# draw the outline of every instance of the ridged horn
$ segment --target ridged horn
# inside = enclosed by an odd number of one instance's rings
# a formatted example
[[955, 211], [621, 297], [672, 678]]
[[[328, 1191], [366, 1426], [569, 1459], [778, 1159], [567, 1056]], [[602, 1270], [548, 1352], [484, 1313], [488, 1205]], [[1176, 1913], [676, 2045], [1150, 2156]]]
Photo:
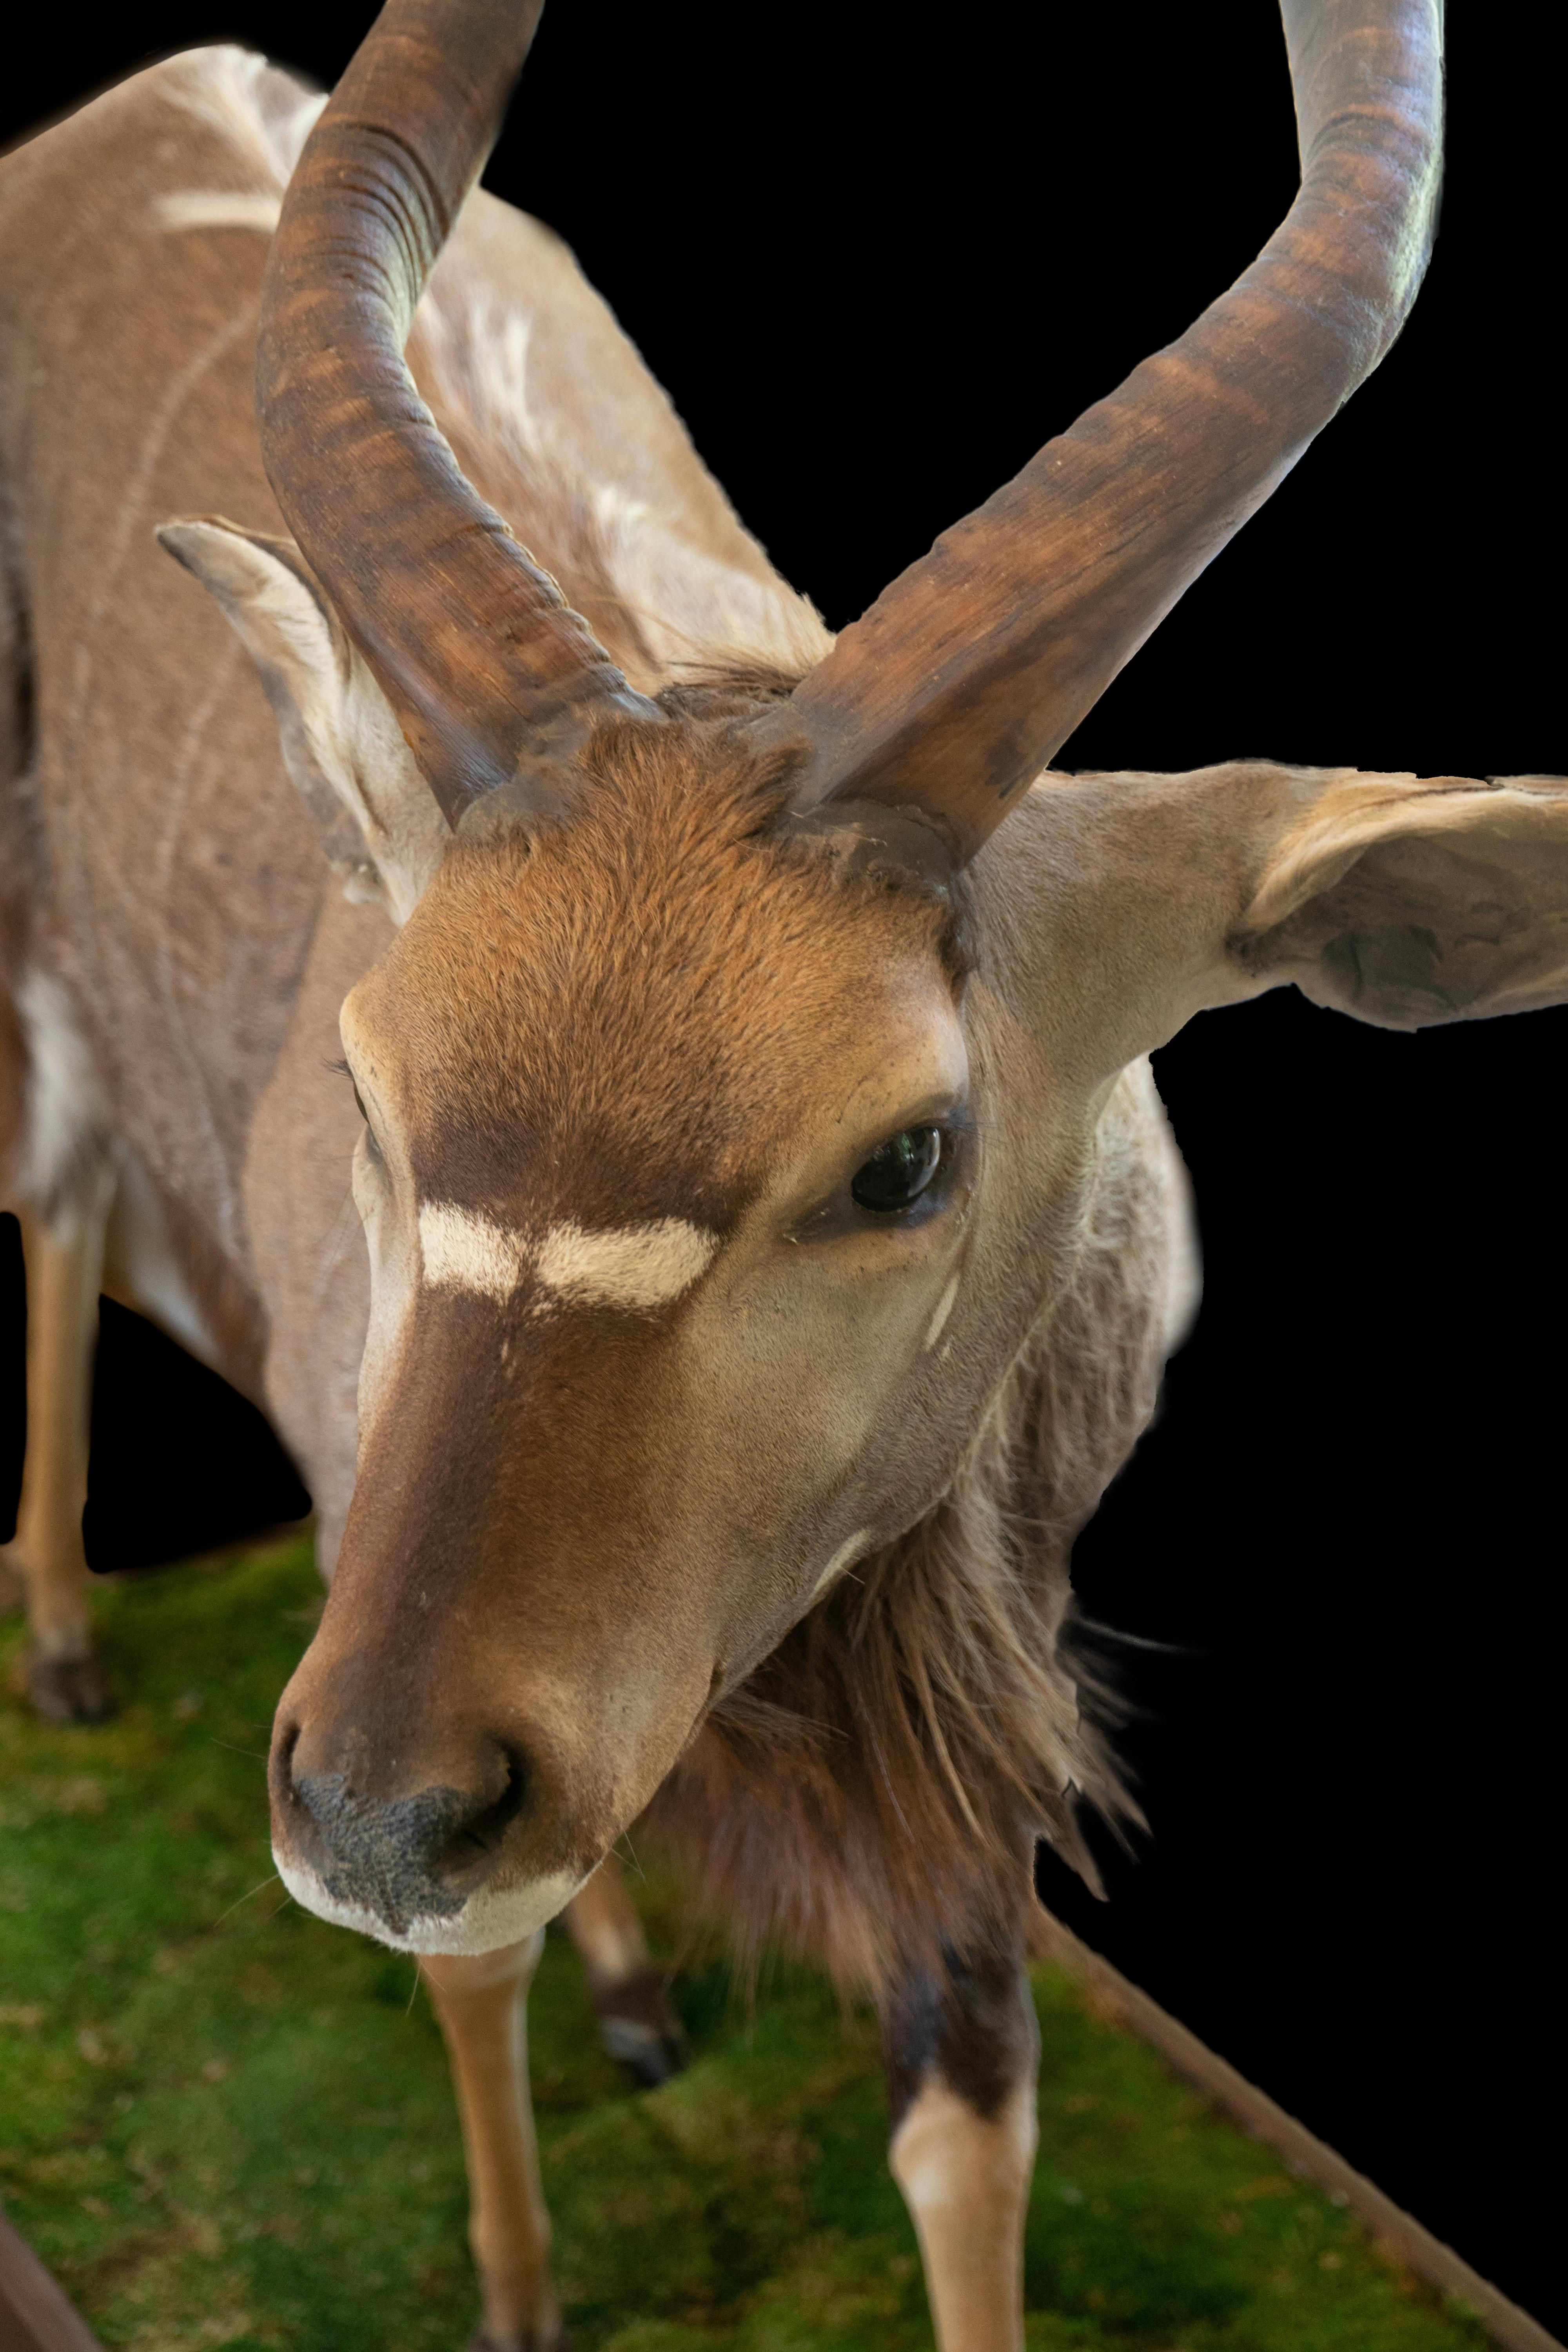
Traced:
[[1279, 230], [1252, 267], [1178, 341], [1151, 358], [891, 583], [779, 710], [780, 730], [804, 735], [810, 751], [796, 807], [845, 799], [924, 814], [963, 861], [973, 856], [1193, 580], [1273, 489], [1394, 341], [1418, 289], [1435, 234], [1441, 150], [1441, 0], [1281, 0], [1303, 163], [1300, 190]]
[[257, 404], [265, 468], [290, 530], [389, 699], [421, 769], [449, 821], [530, 760], [564, 752], [603, 715], [659, 716], [626, 679], [555, 585], [468, 484], [416, 389], [402, 355], [417, 301], [460, 207], [488, 157], [542, 13], [542, 0], [388, 0], [309, 137], [285, 196], [264, 282], [257, 362]]

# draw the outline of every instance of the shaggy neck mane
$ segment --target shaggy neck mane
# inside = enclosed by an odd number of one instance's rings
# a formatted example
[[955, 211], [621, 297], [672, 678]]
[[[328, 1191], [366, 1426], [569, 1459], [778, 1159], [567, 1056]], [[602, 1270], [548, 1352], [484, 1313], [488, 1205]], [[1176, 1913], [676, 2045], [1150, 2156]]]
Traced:
[[943, 1498], [902, 1537], [862, 1562], [712, 1714], [653, 1804], [647, 1826], [681, 1855], [703, 1911], [729, 1925], [751, 1966], [770, 1942], [826, 1964], [841, 1985], [887, 1989], [910, 1963], [942, 1966], [935, 1923], [945, 1917], [988, 1923], [999, 1940], [1042, 1949], [1042, 1914], [1032, 1895], [1034, 1842], [1043, 1837], [1100, 1893], [1098, 1874], [1074, 1818], [1086, 1801], [1117, 1832], [1143, 1820], [1108, 1744], [1119, 1706], [1071, 1656], [1070, 1543], [1153, 1409], [1150, 1323], [1127, 1315], [1125, 1269], [1155, 1232], [1153, 1206], [1107, 1182], [1089, 1206], [1069, 1285], [1030, 1330]]

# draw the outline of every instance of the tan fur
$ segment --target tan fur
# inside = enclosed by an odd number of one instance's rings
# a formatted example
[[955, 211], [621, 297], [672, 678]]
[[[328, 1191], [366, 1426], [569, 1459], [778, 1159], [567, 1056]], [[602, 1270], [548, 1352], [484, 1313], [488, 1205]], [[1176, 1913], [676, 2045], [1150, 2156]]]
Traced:
[[470, 2192], [469, 2242], [484, 2293], [482, 2339], [489, 2346], [542, 2351], [557, 2341], [561, 2314], [549, 2273], [550, 2224], [541, 2184], [537, 2145], [528, 2093], [526, 1996], [544, 1944], [542, 1933], [477, 1959], [448, 1957], [426, 1958], [420, 1964], [451, 2058], [461, 2120]]
[[[42, 1219], [43, 1055], [25, 1016], [39, 978], [84, 1047], [63, 1128], [137, 1176], [120, 1276], [132, 1298], [173, 1298], [221, 1370], [264, 1399], [315, 1495], [328, 1608], [279, 1710], [271, 1777], [279, 1860], [311, 1902], [424, 1950], [459, 2078], [477, 2193], [475, 2242], [497, 2341], [554, 2331], [515, 2002], [531, 1962], [519, 1937], [594, 1875], [647, 1804], [747, 1948], [777, 1935], [884, 1991], [943, 1935], [1005, 1949], [1027, 1934], [1034, 1836], [1075, 1857], [1074, 1803], [1127, 1804], [1081, 1706], [1068, 1635], [1070, 1539], [1143, 1425], [1194, 1291], [1183, 1181], [1144, 1058], [1196, 1012], [1283, 983], [1394, 1026], [1559, 1000], [1568, 990], [1568, 793], [1542, 778], [1498, 788], [1240, 761], [1181, 776], [1043, 777], [950, 894], [856, 843], [783, 823], [796, 756], [756, 728], [827, 641], [704, 472], [668, 401], [551, 233], [479, 194], [467, 205], [415, 323], [410, 359], [463, 466], [664, 713], [663, 725], [606, 729], [572, 768], [501, 791], [447, 843], [377, 688], [279, 532], [251, 424], [251, 364], [266, 226], [311, 106], [289, 79], [227, 49], [154, 67], [0, 163], [0, 478], [5, 533], [0, 619], [0, 1145], [7, 1200]], [[481, 1823], [444, 1877], [331, 1892], [352, 1840], [437, 1792]], [[847, 1206], [854, 1171], [889, 1135], [947, 1120], [955, 1171], [929, 1217], [868, 1223]], [[932, 2283], [951, 2352], [1006, 2339], [1016, 2301], [1001, 2238], [963, 2286], [926, 2203]], [[58, 1431], [81, 1427], [91, 1267], [85, 1256], [37, 1275]], [[483, 1282], [424, 1280], [421, 1213], [506, 1237]], [[68, 1540], [81, 1465], [63, 1438], [49, 1482], [48, 1546]], [[626, 1236], [701, 1237], [634, 1283]]]
[[563, 1916], [595, 1993], [611, 1990], [649, 1968], [648, 1953], [639, 1915], [626, 1892], [617, 1862], [608, 1857], [566, 1907]]
[[90, 1368], [97, 1330], [99, 1286], [110, 1187], [104, 1180], [81, 1189], [68, 1223], [26, 1213], [22, 1223], [29, 1304], [26, 1362], [28, 1438], [15, 1540], [0, 1555], [25, 1590], [33, 1647], [30, 1662], [35, 1699], [47, 1715], [68, 1716], [73, 1710], [72, 1685], [83, 1682], [84, 1713], [98, 1713], [102, 1700], [95, 1679], [82, 1675], [89, 1656], [86, 1564], [80, 1528], [87, 1492]]
[[[250, 342], [266, 237], [248, 226], [171, 229], [152, 209], [163, 194], [279, 193], [317, 101], [261, 60], [220, 48], [167, 61], [114, 89], [0, 167], [9, 331], [2, 421], [28, 635], [65, 655], [42, 666], [33, 710], [47, 894], [32, 918], [50, 925], [49, 960], [66, 978], [121, 1122], [195, 1271], [224, 1369], [254, 1394], [268, 1313], [252, 1285], [244, 1207], [246, 1150], [258, 1101], [276, 1064], [327, 881], [311, 826], [278, 761], [276, 731], [237, 646], [151, 541], [152, 526], [174, 514], [219, 512], [272, 532], [280, 523], [258, 465], [250, 411]], [[693, 454], [682, 426], [557, 238], [480, 193], [468, 207], [427, 296], [431, 348], [414, 361], [450, 379], [452, 438], [467, 452], [506, 395], [504, 352], [524, 321], [531, 409], [551, 420], [550, 466], [529, 467], [500, 441], [483, 459], [483, 485], [568, 586], [601, 564], [593, 514], [617, 499], [616, 545], [633, 509], [660, 534], [662, 577], [672, 594], [698, 603], [713, 567], [754, 582], [784, 610], [798, 610]], [[76, 446], [69, 468], [11, 462], [42, 442]], [[473, 318], [498, 323], [466, 359], [452, 348]], [[149, 931], [130, 939], [116, 910], [130, 903]]]
[[994, 2116], [984, 2117], [936, 2076], [921, 2090], [893, 2134], [889, 2162], [908, 2203], [921, 2243], [939, 2352], [1023, 2352], [1022, 2279], [1024, 2223], [1038, 2134], [1033, 2074], [1009, 2095]]

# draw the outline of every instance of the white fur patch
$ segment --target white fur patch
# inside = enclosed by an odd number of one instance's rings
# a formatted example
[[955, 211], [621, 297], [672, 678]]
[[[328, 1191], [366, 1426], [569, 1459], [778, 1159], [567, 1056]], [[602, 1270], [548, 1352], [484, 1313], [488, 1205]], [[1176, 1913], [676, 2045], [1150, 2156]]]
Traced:
[[101, 1171], [117, 1158], [109, 1135], [109, 1106], [67, 987], [56, 976], [35, 967], [24, 973], [14, 998], [26, 1042], [28, 1055], [26, 1144], [18, 1174], [21, 1197], [46, 1218], [60, 1238], [74, 1228], [79, 1216], [101, 1192]]
[[167, 233], [212, 228], [242, 228], [271, 236], [278, 226], [282, 196], [269, 192], [195, 191], [174, 192], [154, 198], [152, 209], [157, 226]]
[[554, 1918], [586, 1880], [565, 1873], [551, 1874], [501, 1893], [489, 1887], [479, 1888], [458, 1913], [447, 1916], [416, 1917], [399, 1936], [379, 1916], [356, 1905], [342, 1903], [331, 1895], [315, 1873], [286, 1861], [273, 1851], [281, 1882], [300, 1906], [327, 1920], [369, 1936], [391, 1948], [407, 1953], [481, 1954], [522, 1941]]
[[931, 2076], [907, 2111], [889, 2143], [889, 2164], [924, 2239], [938, 2220], [962, 2238], [968, 2231], [981, 2242], [1011, 2193], [1022, 2200], [1033, 2164], [1038, 2132], [1035, 2084], [1030, 2079], [1015, 2085], [994, 2117], [984, 2118], [938, 2074]]
[[517, 1287], [526, 1258], [526, 1246], [521, 1237], [483, 1214], [450, 1203], [423, 1203], [418, 1219], [425, 1278], [435, 1286], [456, 1288], [505, 1301]]
[[419, 1229], [426, 1280], [437, 1286], [457, 1288], [504, 1302], [513, 1295], [530, 1266], [552, 1299], [565, 1305], [607, 1306], [633, 1310], [659, 1307], [678, 1297], [707, 1267], [718, 1246], [717, 1237], [679, 1217], [625, 1228], [592, 1231], [568, 1221], [554, 1225], [535, 1244], [485, 1215], [448, 1202], [426, 1202], [419, 1210]]
[[593, 1232], [568, 1222], [552, 1227], [539, 1249], [536, 1263], [539, 1278], [549, 1290], [566, 1302], [647, 1308], [670, 1302], [690, 1286], [707, 1267], [718, 1245], [716, 1236], [676, 1217], [637, 1226]]

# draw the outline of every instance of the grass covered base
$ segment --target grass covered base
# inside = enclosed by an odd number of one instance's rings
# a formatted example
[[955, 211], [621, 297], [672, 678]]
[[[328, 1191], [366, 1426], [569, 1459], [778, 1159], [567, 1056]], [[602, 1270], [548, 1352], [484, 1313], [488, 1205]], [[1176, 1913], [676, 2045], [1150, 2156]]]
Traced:
[[[308, 1545], [295, 1545], [107, 1589], [97, 1597], [103, 1652], [124, 1706], [102, 1729], [46, 1728], [24, 1711], [12, 1667], [0, 1705], [0, 2200], [109, 2346], [166, 2352], [220, 2346], [319, 2352], [458, 2352], [475, 2319], [460, 2147], [443, 2048], [411, 1962], [281, 1904], [268, 1855], [263, 1765], [272, 1708], [320, 1606]], [[711, 1944], [684, 1944], [674, 1888], [657, 1876], [641, 1889], [656, 1953], [687, 1952], [672, 1990], [694, 2052], [691, 2071], [656, 2094], [630, 2094], [601, 2051], [575, 1955], [552, 1930], [529, 2006], [532, 2076], [560, 2290], [578, 2352], [928, 2352], [931, 2343], [913, 2235], [885, 2164], [886, 2118], [873, 2019], [841, 2013], [826, 1984], [804, 1969], [776, 1969], [751, 2011]], [[1097, 2019], [1067, 1977], [1047, 1969], [1035, 1980], [1042, 2028], [1041, 2147], [1026, 2238], [1027, 2345], [1044, 2352], [1477, 2352], [1485, 2336], [1381, 2257], [1349, 2218], [1205, 2106], [1146, 2047]]]

